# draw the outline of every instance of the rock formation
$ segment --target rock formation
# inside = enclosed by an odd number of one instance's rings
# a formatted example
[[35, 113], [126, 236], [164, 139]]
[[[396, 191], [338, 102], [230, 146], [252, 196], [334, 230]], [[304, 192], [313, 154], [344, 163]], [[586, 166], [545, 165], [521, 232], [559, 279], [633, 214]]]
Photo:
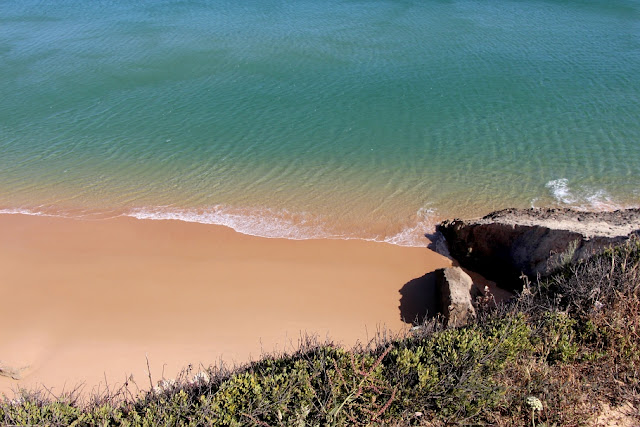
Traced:
[[621, 210], [613, 212], [582, 212], [569, 209], [507, 209], [492, 213], [480, 219], [470, 220], [448, 220], [441, 223], [437, 228], [445, 237], [451, 255], [464, 267], [479, 273], [505, 287], [513, 289], [521, 285], [520, 276], [524, 274], [532, 279], [539, 275], [543, 276], [570, 262], [586, 258], [612, 245], [621, 243], [633, 234], [640, 234], [640, 209]]
[[441, 295], [442, 313], [446, 320], [448, 326], [463, 326], [472, 318], [476, 318], [476, 312], [473, 303], [475, 297], [479, 294], [475, 288], [471, 277], [459, 267], [442, 268], [435, 271], [437, 287]]

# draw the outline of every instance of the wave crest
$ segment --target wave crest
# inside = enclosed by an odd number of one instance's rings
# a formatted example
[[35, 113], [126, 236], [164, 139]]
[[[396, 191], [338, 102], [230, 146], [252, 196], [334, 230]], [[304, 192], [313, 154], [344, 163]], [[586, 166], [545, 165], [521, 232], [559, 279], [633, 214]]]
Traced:
[[166, 207], [140, 208], [134, 209], [125, 215], [143, 220], [176, 220], [207, 224], [223, 225], [243, 234], [269, 238], [281, 238], [295, 240], [322, 239], [337, 239], [350, 240], [355, 239], [369, 241], [383, 242], [400, 246], [415, 247], [423, 247], [427, 244], [424, 238], [425, 233], [430, 232], [435, 226], [432, 209], [422, 209], [416, 214], [412, 224], [406, 226], [399, 231], [388, 235], [381, 235], [360, 230], [358, 233], [351, 231], [340, 230], [336, 227], [331, 229], [330, 222], [313, 214], [304, 212], [293, 213], [286, 210], [277, 210], [266, 208], [256, 209], [236, 208], [220, 205], [207, 208], [195, 209], [182, 209]]

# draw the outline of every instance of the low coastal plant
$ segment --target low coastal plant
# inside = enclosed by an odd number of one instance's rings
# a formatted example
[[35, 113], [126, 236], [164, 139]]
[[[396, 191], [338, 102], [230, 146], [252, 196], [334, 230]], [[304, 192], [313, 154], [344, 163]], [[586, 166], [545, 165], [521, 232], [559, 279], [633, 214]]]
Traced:
[[602, 402], [614, 407], [626, 402], [638, 408], [640, 392], [640, 243], [633, 241], [586, 261], [569, 265], [546, 280], [528, 284], [514, 303], [482, 311], [476, 321], [463, 327], [447, 329], [438, 319], [430, 319], [406, 337], [387, 337], [370, 346], [349, 350], [307, 338], [294, 354], [265, 356], [262, 360], [238, 368], [212, 367], [195, 373], [189, 367], [175, 380], [162, 380], [147, 392], [140, 392], [134, 383], [82, 400], [78, 391], [59, 396], [23, 391], [0, 402], [0, 423], [10, 425], [92, 426], [99, 425], [149, 426], [154, 425], [288, 426], [363, 425], [448, 425], [452, 424], [531, 425], [582, 425], [599, 412]]

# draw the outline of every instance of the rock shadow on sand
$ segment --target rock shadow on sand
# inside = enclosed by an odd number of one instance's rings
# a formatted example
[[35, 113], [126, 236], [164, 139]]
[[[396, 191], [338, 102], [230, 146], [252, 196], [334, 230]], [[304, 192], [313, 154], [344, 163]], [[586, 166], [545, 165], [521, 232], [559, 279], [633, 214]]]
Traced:
[[439, 314], [439, 295], [436, 284], [436, 276], [434, 272], [430, 272], [421, 277], [413, 279], [405, 284], [399, 291], [401, 295], [399, 308], [401, 320], [406, 323], [414, 325], [419, 325], [423, 323], [425, 319], [429, 319], [434, 317]]

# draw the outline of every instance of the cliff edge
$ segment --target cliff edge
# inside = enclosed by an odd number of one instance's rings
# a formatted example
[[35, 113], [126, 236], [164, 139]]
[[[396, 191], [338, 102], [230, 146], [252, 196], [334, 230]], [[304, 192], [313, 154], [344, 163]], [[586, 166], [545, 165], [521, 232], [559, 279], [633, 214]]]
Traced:
[[640, 209], [619, 210], [612, 212], [586, 212], [567, 209], [533, 208], [531, 209], [507, 209], [491, 213], [479, 219], [465, 220], [457, 219], [444, 221], [437, 228], [445, 237], [450, 254], [464, 267], [477, 272], [507, 288], [513, 289], [520, 287], [522, 274], [531, 278], [548, 275], [564, 265], [589, 257], [612, 245], [620, 244], [634, 235], [640, 235]]

